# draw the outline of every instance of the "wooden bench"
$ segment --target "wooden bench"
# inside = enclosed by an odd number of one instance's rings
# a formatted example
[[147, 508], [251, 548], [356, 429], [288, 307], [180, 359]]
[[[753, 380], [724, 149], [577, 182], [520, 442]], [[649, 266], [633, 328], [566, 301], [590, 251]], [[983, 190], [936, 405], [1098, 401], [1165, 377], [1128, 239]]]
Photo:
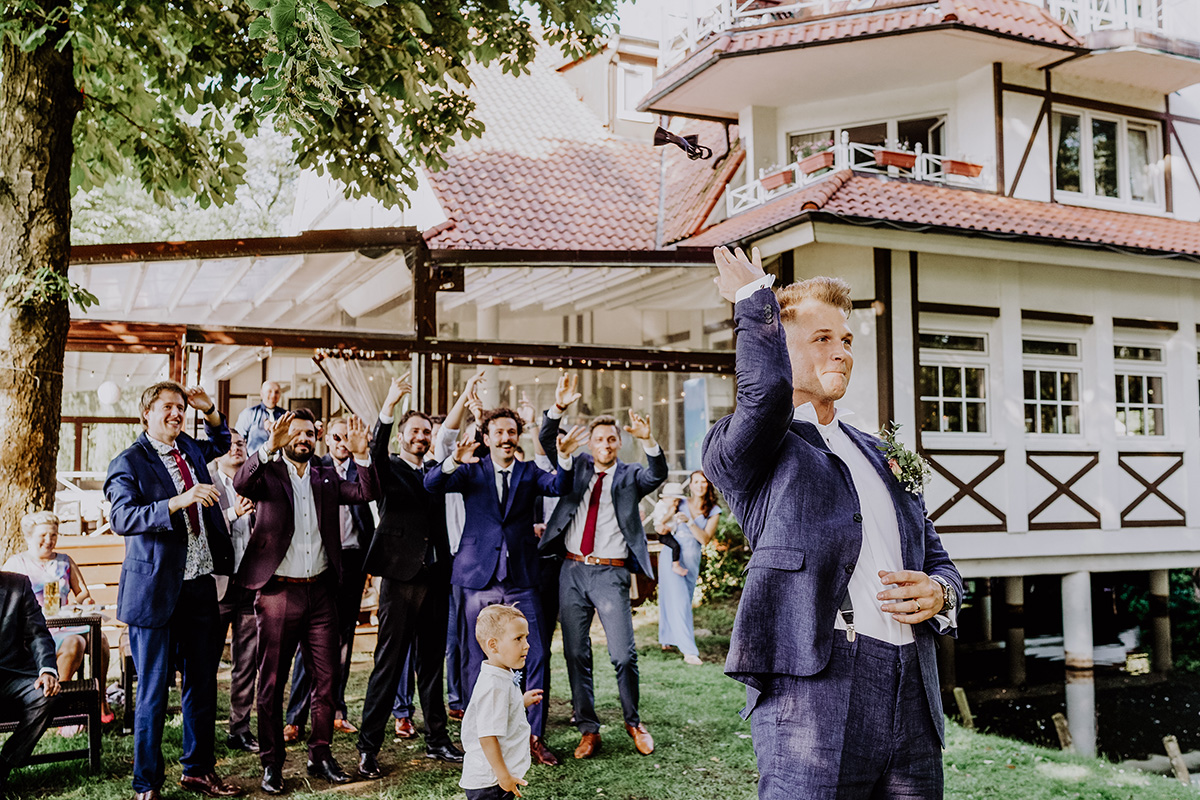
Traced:
[[[54, 617], [47, 620], [47, 627], [52, 630], [85, 625], [90, 628], [87, 654], [90, 668], [90, 677], [60, 682], [60, 694], [54, 697], [52, 715], [48, 729], [67, 725], [84, 724], [87, 732], [87, 747], [33, 754], [25, 764], [34, 764], [82, 758], [88, 758], [90, 768], [94, 773], [101, 768], [101, 699], [105, 684], [99, 673], [101, 615], [89, 615]], [[19, 723], [9, 714], [0, 717], [0, 732], [13, 732]]]

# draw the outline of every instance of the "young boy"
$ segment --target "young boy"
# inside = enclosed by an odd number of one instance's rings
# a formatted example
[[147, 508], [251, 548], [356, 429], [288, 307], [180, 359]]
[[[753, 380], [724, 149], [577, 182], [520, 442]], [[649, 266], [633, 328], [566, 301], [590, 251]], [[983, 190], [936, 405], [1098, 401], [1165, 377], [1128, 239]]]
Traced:
[[527, 620], [514, 606], [495, 604], [486, 607], [479, 613], [476, 624], [476, 638], [488, 659], [482, 667], [462, 723], [462, 737], [465, 753], [460, 787], [465, 788], [467, 800], [509, 800], [522, 795], [516, 787], [528, 784], [523, 778], [531, 764], [529, 741], [531, 730], [524, 709], [542, 700], [542, 689], [535, 689], [522, 694], [519, 687], [520, 675], [513, 672], [524, 666], [529, 649]]

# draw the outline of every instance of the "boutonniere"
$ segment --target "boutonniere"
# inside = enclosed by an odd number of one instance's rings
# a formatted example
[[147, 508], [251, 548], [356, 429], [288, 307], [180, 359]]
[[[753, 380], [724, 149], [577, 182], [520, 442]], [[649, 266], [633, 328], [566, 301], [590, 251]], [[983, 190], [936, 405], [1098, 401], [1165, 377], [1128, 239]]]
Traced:
[[906, 490], [917, 495], [921, 494], [932, 473], [931, 469], [925, 459], [917, 453], [906, 448], [897, 438], [900, 425], [893, 423], [890, 429], [885, 426], [878, 434], [883, 441], [876, 445], [886, 458], [889, 469]]

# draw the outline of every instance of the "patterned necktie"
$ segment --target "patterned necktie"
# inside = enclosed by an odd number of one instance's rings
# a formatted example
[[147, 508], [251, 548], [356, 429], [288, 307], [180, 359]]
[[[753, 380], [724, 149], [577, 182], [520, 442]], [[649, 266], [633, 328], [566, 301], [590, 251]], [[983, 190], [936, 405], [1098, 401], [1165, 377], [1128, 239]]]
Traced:
[[[176, 465], [179, 470], [184, 487], [185, 492], [193, 487], [194, 483], [190, 471], [179, 450], [173, 448], [170, 453], [174, 458]], [[196, 503], [187, 507], [186, 511], [191, 524], [191, 532], [193, 536], [198, 535], [201, 529], [199, 513]]]
[[581, 544], [581, 554], [585, 556], [590, 555], [594, 549], [596, 528], [599, 506], [602, 495], [604, 479], [607, 472], [599, 472], [596, 476], [596, 481], [592, 490], [584, 529]]

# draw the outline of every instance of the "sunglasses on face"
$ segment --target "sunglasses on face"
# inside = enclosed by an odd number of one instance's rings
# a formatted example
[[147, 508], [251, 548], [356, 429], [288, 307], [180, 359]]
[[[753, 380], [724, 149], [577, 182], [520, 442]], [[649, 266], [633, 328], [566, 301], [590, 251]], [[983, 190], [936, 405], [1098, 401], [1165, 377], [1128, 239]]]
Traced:
[[346, 441], [346, 438], [338, 434], [330, 434], [330, 435], [334, 442], [341, 442]]

